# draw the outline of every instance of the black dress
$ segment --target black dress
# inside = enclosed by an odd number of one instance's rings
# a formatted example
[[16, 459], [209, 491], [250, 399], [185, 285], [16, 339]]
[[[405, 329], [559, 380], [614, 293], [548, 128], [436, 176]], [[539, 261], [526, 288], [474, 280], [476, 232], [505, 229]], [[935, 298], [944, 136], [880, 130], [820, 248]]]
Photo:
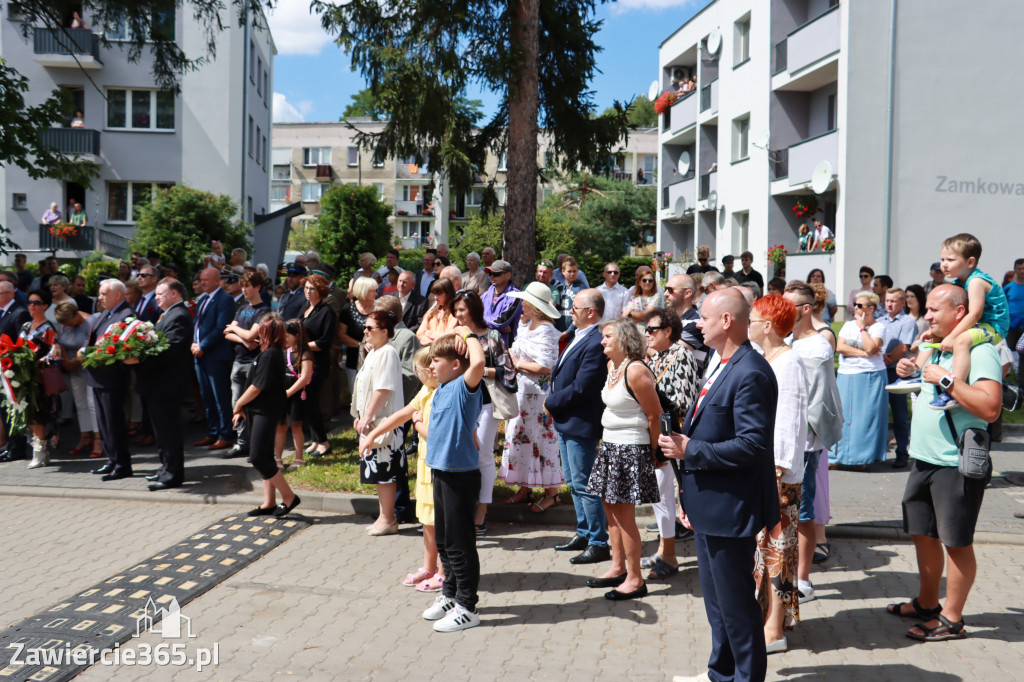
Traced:
[[301, 317], [306, 327], [309, 341], [315, 343], [319, 350], [313, 352], [314, 372], [310, 383], [306, 388], [307, 395], [305, 421], [309, 427], [312, 440], [317, 443], [327, 442], [327, 435], [318, 399], [322, 388], [329, 375], [330, 369], [330, 350], [336, 336], [337, 318], [334, 312], [325, 302], [321, 300], [306, 317], [305, 313], [309, 308], [309, 304], [304, 309]]
[[[351, 301], [342, 310], [338, 321], [346, 325], [346, 334], [361, 344], [364, 337], [364, 329], [367, 316], [361, 313], [358, 309], [355, 302]], [[354, 371], [358, 369], [359, 349], [358, 345], [355, 347], [345, 347], [346, 356], [345, 361], [345, 368]]]
[[264, 480], [271, 478], [279, 472], [274, 457], [274, 449], [276, 429], [285, 411], [287, 402], [285, 376], [285, 361], [283, 352], [278, 348], [268, 348], [260, 353], [252, 363], [245, 389], [252, 385], [260, 389], [260, 393], [245, 406], [250, 426], [250, 455], [253, 466], [259, 471]]

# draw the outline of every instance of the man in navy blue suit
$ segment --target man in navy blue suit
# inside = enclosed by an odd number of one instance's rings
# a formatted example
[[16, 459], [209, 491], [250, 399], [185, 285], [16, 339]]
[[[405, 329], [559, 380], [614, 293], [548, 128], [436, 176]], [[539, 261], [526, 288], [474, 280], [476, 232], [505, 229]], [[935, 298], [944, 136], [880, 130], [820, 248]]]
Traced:
[[756, 535], [762, 528], [775, 526], [781, 516], [775, 479], [773, 435], [778, 389], [772, 369], [748, 342], [749, 305], [735, 287], [714, 292], [705, 299], [699, 324], [706, 344], [718, 352], [722, 360], [705, 384], [684, 422], [683, 433], [659, 437], [659, 444], [666, 455], [681, 460], [680, 495], [683, 508], [694, 531], [701, 583], [707, 615], [712, 631], [712, 651], [707, 672], [695, 677], [675, 677], [676, 682], [703, 681], [764, 681], [767, 659], [761, 610], [755, 597], [753, 573]]
[[583, 551], [569, 560], [575, 564], [595, 563], [610, 559], [607, 525], [601, 498], [586, 491], [602, 431], [601, 420], [604, 408], [600, 393], [607, 376], [607, 359], [604, 355], [597, 323], [601, 321], [604, 309], [604, 297], [595, 289], [585, 289], [577, 294], [571, 309], [575, 331], [552, 372], [551, 389], [545, 401], [545, 409], [553, 419], [558, 438], [564, 476], [570, 488], [576, 512], [577, 522], [576, 535], [568, 542], [554, 548], [559, 551]]
[[224, 449], [233, 445], [232, 414], [230, 376], [233, 354], [232, 344], [225, 339], [223, 332], [235, 315], [235, 303], [231, 296], [220, 287], [220, 272], [212, 267], [203, 270], [200, 275], [200, 286], [206, 295], [196, 312], [191, 350], [193, 356], [201, 395], [206, 410], [207, 436], [195, 442], [194, 446], [208, 446], [210, 450]]
[[[108, 367], [91, 367], [86, 370], [88, 385], [93, 389], [96, 408], [97, 423], [103, 446], [103, 452], [107, 457], [107, 463], [91, 472], [102, 476], [103, 481], [116, 480], [129, 477], [133, 475], [129, 446], [129, 439], [124, 407], [128, 395], [130, 376], [128, 367], [120, 362]], [[121, 322], [134, 313], [125, 300], [125, 285], [117, 279], [106, 279], [100, 283], [98, 297], [104, 311], [94, 320], [87, 345], [92, 346], [112, 326]]]

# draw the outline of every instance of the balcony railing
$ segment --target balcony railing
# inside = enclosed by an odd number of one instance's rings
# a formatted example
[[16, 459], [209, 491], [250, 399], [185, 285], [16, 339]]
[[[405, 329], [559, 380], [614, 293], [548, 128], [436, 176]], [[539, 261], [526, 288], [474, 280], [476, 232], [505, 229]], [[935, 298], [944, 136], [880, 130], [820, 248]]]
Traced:
[[52, 128], [41, 131], [40, 135], [42, 142], [47, 146], [67, 155], [89, 155], [98, 156], [100, 152], [100, 131], [82, 128]]
[[[77, 29], [71, 28], [60, 30], [55, 30], [42, 27], [35, 27], [33, 39], [34, 54], [39, 55], [56, 55], [84, 57], [92, 57], [94, 61], [99, 62], [100, 38], [89, 29]], [[74, 64], [74, 60], [69, 60], [69, 64]]]
[[697, 102], [696, 91], [691, 91], [680, 98], [672, 105], [671, 110], [673, 112], [671, 129], [674, 134], [696, 123], [697, 108], [696, 106]]
[[788, 177], [788, 168], [789, 148], [778, 149], [772, 150], [770, 154], [770, 160], [772, 180], [776, 180]]
[[787, 40], [785, 39], [775, 45], [774, 50], [774, 67], [772, 71], [773, 75], [786, 70], [787, 66], [788, 51], [787, 46]]
[[816, 166], [822, 161], [828, 161], [831, 165], [834, 174], [838, 169], [838, 134], [836, 130], [831, 130], [789, 146], [788, 159], [788, 176], [790, 186], [810, 181]]
[[333, 178], [333, 169], [331, 165], [327, 164], [317, 164], [315, 171], [315, 179], [319, 182], [330, 182]]
[[82, 251], [92, 251], [95, 247], [95, 228], [91, 226], [80, 227], [77, 235], [67, 240], [56, 237], [50, 231], [50, 226], [40, 224], [39, 229], [39, 249], [46, 249]]
[[106, 254], [116, 258], [121, 258], [124, 254], [128, 252], [130, 244], [128, 238], [117, 233], [100, 228], [98, 229], [99, 239], [99, 249], [105, 252]]
[[795, 72], [835, 52], [840, 49], [840, 16], [838, 3], [828, 10], [808, 21], [789, 33], [786, 38], [775, 46], [773, 75], [785, 70]]

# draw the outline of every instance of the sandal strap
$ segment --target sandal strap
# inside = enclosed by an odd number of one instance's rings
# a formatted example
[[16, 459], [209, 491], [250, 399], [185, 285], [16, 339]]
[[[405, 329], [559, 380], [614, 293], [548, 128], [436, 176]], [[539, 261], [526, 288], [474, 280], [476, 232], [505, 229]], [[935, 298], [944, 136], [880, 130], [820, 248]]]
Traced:
[[933, 608], [926, 608], [921, 605], [917, 597], [912, 599], [911, 604], [917, 614], [922, 617], [928, 618], [937, 616], [941, 617], [941, 606], [937, 606]]
[[952, 634], [957, 634], [963, 630], [965, 625], [963, 618], [956, 622], [951, 621], [940, 613], [935, 616], [947, 629]]

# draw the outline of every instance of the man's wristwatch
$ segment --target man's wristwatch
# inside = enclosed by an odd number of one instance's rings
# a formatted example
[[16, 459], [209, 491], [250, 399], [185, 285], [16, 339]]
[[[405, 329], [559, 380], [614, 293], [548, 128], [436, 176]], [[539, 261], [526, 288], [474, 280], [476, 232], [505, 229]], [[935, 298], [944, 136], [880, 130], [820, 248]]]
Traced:
[[940, 379], [938, 383], [941, 388], [946, 391], [949, 391], [955, 383], [956, 377], [954, 374], [950, 373]]

